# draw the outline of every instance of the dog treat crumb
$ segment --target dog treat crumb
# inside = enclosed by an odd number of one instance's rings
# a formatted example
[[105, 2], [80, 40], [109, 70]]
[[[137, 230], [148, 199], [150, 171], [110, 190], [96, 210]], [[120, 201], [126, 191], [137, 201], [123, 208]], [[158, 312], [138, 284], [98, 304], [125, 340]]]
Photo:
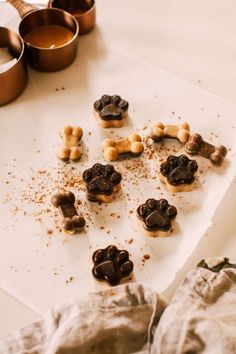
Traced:
[[144, 260], [149, 260], [150, 259], [150, 255], [148, 254], [144, 254], [144, 257], [143, 255]]
[[50, 236], [54, 235], [53, 234], [53, 230], [52, 229], [48, 229], [47, 231], [47, 235]]
[[67, 284], [72, 282], [74, 279], [74, 277], [72, 276], [70, 276], [69, 279], [66, 280], [66, 282]]

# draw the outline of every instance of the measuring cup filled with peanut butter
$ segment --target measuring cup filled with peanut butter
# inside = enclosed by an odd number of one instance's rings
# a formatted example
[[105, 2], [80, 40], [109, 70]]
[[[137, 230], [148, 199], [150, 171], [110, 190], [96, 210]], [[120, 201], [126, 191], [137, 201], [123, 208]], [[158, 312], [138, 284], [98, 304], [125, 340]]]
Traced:
[[31, 5], [26, 3], [22, 0], [8, 0], [8, 2], [16, 8], [22, 18], [19, 27], [19, 32], [26, 46], [26, 53], [29, 64], [37, 70], [50, 72], [63, 69], [70, 65], [74, 61], [77, 52], [78, 40], [79, 26], [74, 16], [63, 10], [54, 8], [40, 9], [40, 10]]

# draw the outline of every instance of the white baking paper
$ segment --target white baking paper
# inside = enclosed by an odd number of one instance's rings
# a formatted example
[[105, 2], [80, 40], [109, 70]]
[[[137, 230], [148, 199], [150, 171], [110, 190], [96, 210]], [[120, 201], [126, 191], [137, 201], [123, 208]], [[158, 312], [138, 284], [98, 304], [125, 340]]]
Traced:
[[[236, 107], [191, 84], [127, 55], [106, 48], [96, 29], [91, 35], [81, 38], [76, 62], [68, 69], [55, 73], [41, 73], [31, 70], [29, 84], [20, 98], [8, 105], [0, 108], [1, 163], [0, 176], [0, 223], [1, 227], [0, 250], [0, 285], [5, 289], [40, 313], [57, 303], [63, 302], [69, 297], [85, 294], [89, 291], [106, 288], [107, 284], [95, 282], [91, 272], [92, 266], [91, 256], [96, 249], [112, 244], [129, 251], [135, 267], [133, 281], [143, 282], [161, 293], [171, 284], [177, 272], [191, 255], [202, 236], [209, 226], [216, 209], [231, 183], [236, 171], [235, 148]], [[115, 162], [115, 167], [123, 174], [122, 189], [111, 204], [103, 205], [88, 202], [81, 186], [81, 173], [96, 162], [104, 162], [101, 144], [105, 137], [127, 136], [131, 131], [137, 131], [144, 137], [148, 136], [153, 125], [157, 121], [172, 124], [188, 121], [192, 131], [202, 134], [206, 140], [215, 144], [224, 144], [230, 149], [222, 167], [215, 167], [206, 159], [197, 156], [199, 170], [193, 192], [175, 194], [169, 193], [159, 181], [158, 174], [160, 164], [170, 153], [181, 154], [183, 150], [177, 141], [154, 145], [149, 140], [142, 158]], [[178, 214], [171, 237], [165, 238], [148, 238], [141, 235], [135, 216], [137, 207], [147, 199], [163, 197], [178, 208]], [[50, 198], [56, 192], [63, 189], [73, 191], [80, 202], [77, 207], [87, 220], [86, 232], [73, 236], [65, 236], [59, 230], [61, 217], [50, 205]], [[119, 94], [129, 101], [129, 119], [122, 129], [100, 129], [93, 115], [93, 102], [104, 94]], [[79, 163], [65, 164], [57, 159], [56, 152], [61, 143], [59, 132], [65, 124], [82, 125], [84, 132], [81, 147], [83, 155]]]

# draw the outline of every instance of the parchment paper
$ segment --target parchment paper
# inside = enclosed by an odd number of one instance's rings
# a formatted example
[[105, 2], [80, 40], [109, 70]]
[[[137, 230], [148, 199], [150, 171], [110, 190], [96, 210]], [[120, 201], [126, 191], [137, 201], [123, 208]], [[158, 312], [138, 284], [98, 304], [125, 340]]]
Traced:
[[[60, 303], [71, 297], [107, 287], [104, 283], [98, 284], [93, 278], [91, 256], [96, 249], [112, 244], [128, 250], [135, 265], [133, 281], [143, 282], [161, 293], [173, 281], [176, 273], [191, 255], [202, 236], [210, 224], [215, 211], [235, 175], [236, 168], [235, 151], [236, 108], [231, 104], [163, 71], [124, 54], [106, 48], [97, 28], [90, 36], [81, 38], [77, 61], [65, 71], [54, 73], [40, 73], [30, 70], [30, 82], [24, 94], [11, 104], [0, 108], [1, 163], [0, 176], [0, 223], [1, 227], [0, 248], [0, 285], [5, 289], [40, 313], [56, 303]], [[207, 141], [217, 144], [225, 144], [230, 150], [222, 167], [213, 167], [209, 161], [200, 157], [195, 158], [200, 166], [193, 192], [174, 194], [169, 193], [159, 181], [158, 174], [160, 164], [170, 153], [181, 154], [183, 150], [177, 141], [154, 145], [146, 138], [145, 152], [140, 159], [115, 162], [115, 167], [123, 174], [122, 189], [110, 205], [100, 205], [88, 202], [81, 186], [81, 173], [96, 162], [104, 162], [101, 145], [105, 137], [127, 136], [131, 131], [137, 131], [144, 137], [148, 136], [153, 125], [157, 121], [173, 124], [188, 120], [192, 131], [202, 134]], [[141, 235], [135, 216], [137, 207], [151, 197], [158, 199], [164, 197], [179, 210], [171, 236], [167, 238], [148, 238]], [[63, 235], [60, 231], [60, 217], [50, 204], [50, 198], [56, 192], [63, 189], [75, 192], [78, 202], [77, 207], [87, 220], [86, 232], [73, 236]], [[104, 130], [98, 127], [92, 111], [93, 102], [104, 94], [119, 94], [130, 102], [129, 118], [123, 128]], [[65, 164], [57, 160], [56, 152], [61, 143], [58, 132], [65, 124], [80, 125], [85, 129], [82, 144], [83, 157], [79, 163]]]

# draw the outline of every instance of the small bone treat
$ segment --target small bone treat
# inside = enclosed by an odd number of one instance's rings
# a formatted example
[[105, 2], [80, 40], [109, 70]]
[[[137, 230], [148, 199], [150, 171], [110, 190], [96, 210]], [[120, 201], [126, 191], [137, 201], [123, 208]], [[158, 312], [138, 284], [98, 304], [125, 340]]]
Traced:
[[177, 139], [182, 143], [186, 143], [188, 140], [190, 133], [190, 128], [188, 123], [184, 122], [178, 125], [164, 125], [163, 123], [159, 122], [154, 126], [152, 133], [151, 132], [151, 137], [154, 141], [155, 142], [160, 142], [162, 139], [167, 138], [173, 138]]
[[119, 191], [120, 187], [120, 183], [122, 178], [121, 174], [119, 172], [115, 171], [114, 166], [109, 164], [105, 165], [99, 164], [101, 163], [97, 163], [88, 169], [83, 172], [83, 181], [86, 187], [87, 195], [88, 200], [93, 201], [111, 202], [113, 200], [115, 193]]
[[137, 157], [141, 155], [144, 149], [141, 136], [140, 135], [135, 133], [131, 133], [128, 137], [129, 138], [117, 139], [105, 139], [103, 142], [104, 158], [108, 161], [114, 161], [118, 159], [119, 157], [123, 157], [130, 156]]
[[122, 99], [120, 96], [116, 95], [111, 96], [107, 95], [103, 95], [101, 98], [94, 103], [94, 113], [100, 124], [103, 128], [119, 127], [123, 126], [124, 122], [128, 115], [128, 109], [129, 105], [127, 101]]
[[175, 206], [170, 205], [166, 199], [154, 200], [156, 199], [148, 199], [145, 203], [139, 206], [137, 210], [137, 216], [141, 229], [142, 233], [146, 236], [157, 237], [164, 237], [169, 235], [172, 229], [172, 220], [174, 220], [177, 214], [177, 210]]
[[129, 255], [128, 251], [124, 250], [119, 250], [115, 245], [111, 245], [104, 249], [100, 249], [94, 252], [93, 257], [94, 266], [92, 270], [93, 275], [97, 280], [102, 281], [106, 281], [111, 285], [115, 285], [119, 284], [121, 280], [124, 280], [130, 278], [133, 270], [133, 262], [129, 259]]
[[59, 208], [63, 217], [62, 224], [64, 233], [73, 234], [75, 233], [83, 230], [85, 226], [85, 219], [81, 216], [78, 215], [74, 205], [75, 203], [75, 195], [71, 192], [67, 192], [65, 193], [58, 193], [54, 195], [51, 199], [51, 202], [54, 207]]
[[185, 151], [190, 154], [198, 154], [206, 158], [210, 159], [211, 162], [216, 165], [221, 165], [227, 153], [227, 151], [226, 147], [222, 145], [218, 146], [215, 146], [209, 143], [204, 141], [201, 135], [197, 134], [192, 134], [194, 135], [191, 135], [188, 141], [185, 145]]
[[77, 126], [71, 127], [73, 126], [65, 126], [61, 132], [60, 134], [63, 140], [63, 145], [58, 151], [57, 156], [62, 160], [66, 162], [70, 160], [73, 161], [79, 160], [81, 156], [81, 152], [78, 146], [78, 144], [82, 137], [83, 133], [83, 131], [81, 127]]
[[160, 180], [165, 183], [168, 191], [173, 193], [187, 191], [191, 191], [193, 188], [196, 173], [198, 168], [198, 164], [195, 160], [191, 160], [185, 155], [176, 156], [170, 155], [165, 162], [161, 164], [160, 171]]

